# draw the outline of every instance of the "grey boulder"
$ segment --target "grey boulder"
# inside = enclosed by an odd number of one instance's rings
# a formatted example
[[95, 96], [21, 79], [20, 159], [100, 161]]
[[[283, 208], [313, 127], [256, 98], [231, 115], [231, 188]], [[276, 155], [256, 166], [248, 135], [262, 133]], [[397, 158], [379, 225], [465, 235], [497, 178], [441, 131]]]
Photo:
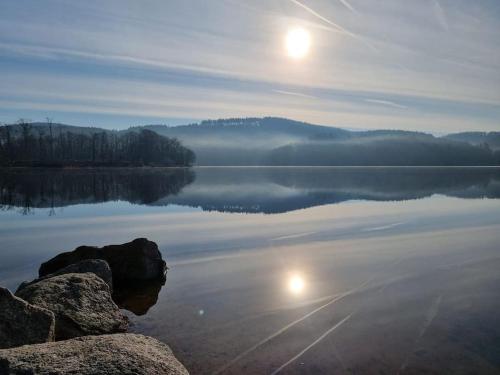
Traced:
[[112, 273], [110, 268], [107, 262], [103, 260], [97, 259], [91, 259], [87, 260], [84, 260], [67, 266], [55, 272], [45, 276], [41, 277], [30, 282], [23, 282], [17, 289], [16, 293], [25, 287], [33, 284], [45, 279], [55, 276], [71, 273], [85, 273], [90, 272], [95, 274], [103, 280], [110, 288], [111, 292], [113, 287], [112, 278]]
[[54, 332], [55, 322], [54, 315], [51, 311], [35, 306], [31, 305], [27, 302], [13, 295], [8, 289], [0, 287], [0, 349], [14, 347], [22, 345], [49, 342], [54, 340]]
[[120, 311], [117, 305], [113, 302], [108, 285], [100, 278], [92, 273], [70, 273], [45, 279], [24, 287], [16, 293], [16, 295], [34, 305], [44, 308], [53, 312], [56, 320], [55, 333], [56, 341], [80, 336], [124, 332], [128, 329], [128, 320]]
[[152, 338], [136, 334], [115, 334], [100, 336], [90, 336], [52, 343], [24, 346], [19, 348], [0, 350], [0, 374], [30, 374], [47, 375], [57, 374], [61, 375], [70, 374], [93, 375], [108, 374], [163, 375], [187, 375], [189, 371], [177, 360], [168, 346]]
[[69, 265], [83, 260], [92, 259], [101, 259], [106, 261], [111, 269], [114, 283], [126, 282], [133, 280], [156, 280], [164, 278], [167, 268], [159, 250], [157, 244], [144, 238], [139, 238], [130, 242], [119, 245], [109, 245], [101, 248], [88, 246], [81, 246], [70, 252], [62, 253], [44, 263], [40, 266], [39, 273], [40, 277], [53, 273]]

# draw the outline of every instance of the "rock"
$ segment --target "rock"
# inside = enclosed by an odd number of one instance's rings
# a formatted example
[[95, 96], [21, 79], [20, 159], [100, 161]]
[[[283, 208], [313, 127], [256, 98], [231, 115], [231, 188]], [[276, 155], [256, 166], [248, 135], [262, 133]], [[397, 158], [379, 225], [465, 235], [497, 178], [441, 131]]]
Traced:
[[62, 253], [41, 265], [39, 272], [40, 277], [53, 273], [69, 265], [83, 260], [92, 259], [101, 259], [106, 261], [109, 265], [112, 271], [113, 282], [118, 283], [133, 280], [156, 280], [165, 278], [166, 264], [163, 260], [157, 244], [144, 238], [140, 238], [121, 245], [113, 245], [105, 246], [101, 248], [88, 246], [81, 246], [70, 252]]
[[49, 310], [54, 313], [56, 322], [55, 329], [55, 336], [56, 340], [66, 339], [80, 336], [102, 334], [127, 331], [128, 325], [128, 320], [120, 311], [118, 307], [112, 300], [109, 287], [102, 279], [92, 273], [70, 273], [45, 279], [24, 287], [15, 294], [32, 304]]
[[71, 273], [85, 273], [90, 272], [95, 274], [99, 277], [109, 286], [111, 291], [113, 290], [112, 275], [111, 269], [106, 261], [98, 259], [90, 259], [88, 260], [84, 260], [74, 264], [72, 264], [57, 271], [48, 275], [41, 277], [30, 282], [25, 281], [17, 289], [16, 293], [22, 289], [27, 286], [48, 278], [55, 276]]
[[32, 305], [25, 301], [15, 296], [7, 289], [0, 287], [0, 349], [24, 345], [54, 341], [54, 334], [55, 320], [54, 315], [51, 311]]
[[90, 336], [52, 343], [25, 346], [12, 349], [0, 350], [0, 374], [34, 374], [43, 375], [56, 374], [61, 375], [70, 374], [91, 375], [108, 374], [164, 375], [187, 375], [188, 371], [175, 357], [169, 347], [155, 339], [137, 334], [115, 334], [100, 336]]

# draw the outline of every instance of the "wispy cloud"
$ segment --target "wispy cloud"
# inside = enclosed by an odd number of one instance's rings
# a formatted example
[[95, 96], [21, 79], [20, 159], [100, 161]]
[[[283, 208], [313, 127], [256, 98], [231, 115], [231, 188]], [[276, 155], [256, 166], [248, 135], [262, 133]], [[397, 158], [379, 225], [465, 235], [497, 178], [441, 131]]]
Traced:
[[391, 101], [386, 100], [372, 99], [364, 99], [365, 102], [382, 105], [399, 109], [408, 109], [408, 107]]
[[[63, 121], [128, 126], [127, 118], [155, 119], [183, 118], [187, 120], [220, 117], [277, 115], [317, 123], [355, 128], [394, 127], [449, 132], [455, 130], [498, 130], [500, 115], [500, 47], [497, 36], [500, 5], [493, 2], [447, 2], [440, 0], [404, 3], [398, 0], [385, 0], [377, 2], [355, 2], [351, 0], [289, 0], [284, 3], [264, 0], [253, 0], [251, 5], [234, 0], [206, 3], [201, 0], [148, 1], [147, 7], [132, 0], [120, 0], [120, 7], [96, 0], [77, 2], [46, 0], [41, 8], [38, 0], [0, 1], [0, 122], [10, 122], [19, 117], [42, 118], [51, 116]], [[300, 61], [290, 61], [284, 52], [283, 40], [287, 30], [297, 24], [310, 30], [312, 41], [310, 55]]]
[[310, 98], [315, 99], [316, 97], [311, 95], [303, 94], [303, 93], [288, 91], [275, 89], [271, 91], [281, 94], [294, 96], [306, 98]]

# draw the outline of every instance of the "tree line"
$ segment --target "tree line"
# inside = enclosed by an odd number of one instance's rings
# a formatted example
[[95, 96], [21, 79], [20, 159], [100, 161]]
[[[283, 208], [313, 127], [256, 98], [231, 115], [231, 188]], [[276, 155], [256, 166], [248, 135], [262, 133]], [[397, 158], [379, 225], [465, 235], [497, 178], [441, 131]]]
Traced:
[[14, 125], [6, 125], [0, 126], [0, 165], [9, 166], [63, 166], [67, 165], [82, 166], [138, 166], [142, 165], [159, 166], [191, 166], [195, 160], [195, 154], [189, 149], [185, 147], [176, 139], [162, 136], [150, 130], [144, 129], [137, 131], [124, 132], [97, 130], [93, 131], [80, 132], [65, 130], [60, 126], [56, 126], [49, 120], [43, 125], [34, 125], [28, 121], [21, 119]]
[[327, 166], [385, 166], [389, 165], [402, 166], [479, 166], [500, 165], [500, 151], [492, 151], [487, 144], [475, 146], [466, 143], [437, 140], [387, 138], [380, 140], [372, 140], [364, 142], [335, 142], [331, 141], [302, 143], [292, 144], [274, 149], [268, 155], [265, 163], [269, 165], [300, 166], [310, 165]]

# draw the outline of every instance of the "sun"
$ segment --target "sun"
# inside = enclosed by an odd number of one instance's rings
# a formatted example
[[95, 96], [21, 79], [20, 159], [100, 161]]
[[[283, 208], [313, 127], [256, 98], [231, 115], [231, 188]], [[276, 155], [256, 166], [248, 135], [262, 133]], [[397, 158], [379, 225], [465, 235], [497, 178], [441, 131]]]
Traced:
[[304, 279], [299, 275], [294, 275], [289, 278], [288, 282], [288, 286], [289, 290], [291, 293], [296, 295], [301, 294], [304, 289], [305, 285]]
[[306, 30], [302, 28], [293, 28], [288, 31], [286, 35], [285, 41], [285, 45], [287, 54], [290, 58], [297, 59], [301, 59], [308, 55], [311, 43], [311, 38], [310, 33]]

